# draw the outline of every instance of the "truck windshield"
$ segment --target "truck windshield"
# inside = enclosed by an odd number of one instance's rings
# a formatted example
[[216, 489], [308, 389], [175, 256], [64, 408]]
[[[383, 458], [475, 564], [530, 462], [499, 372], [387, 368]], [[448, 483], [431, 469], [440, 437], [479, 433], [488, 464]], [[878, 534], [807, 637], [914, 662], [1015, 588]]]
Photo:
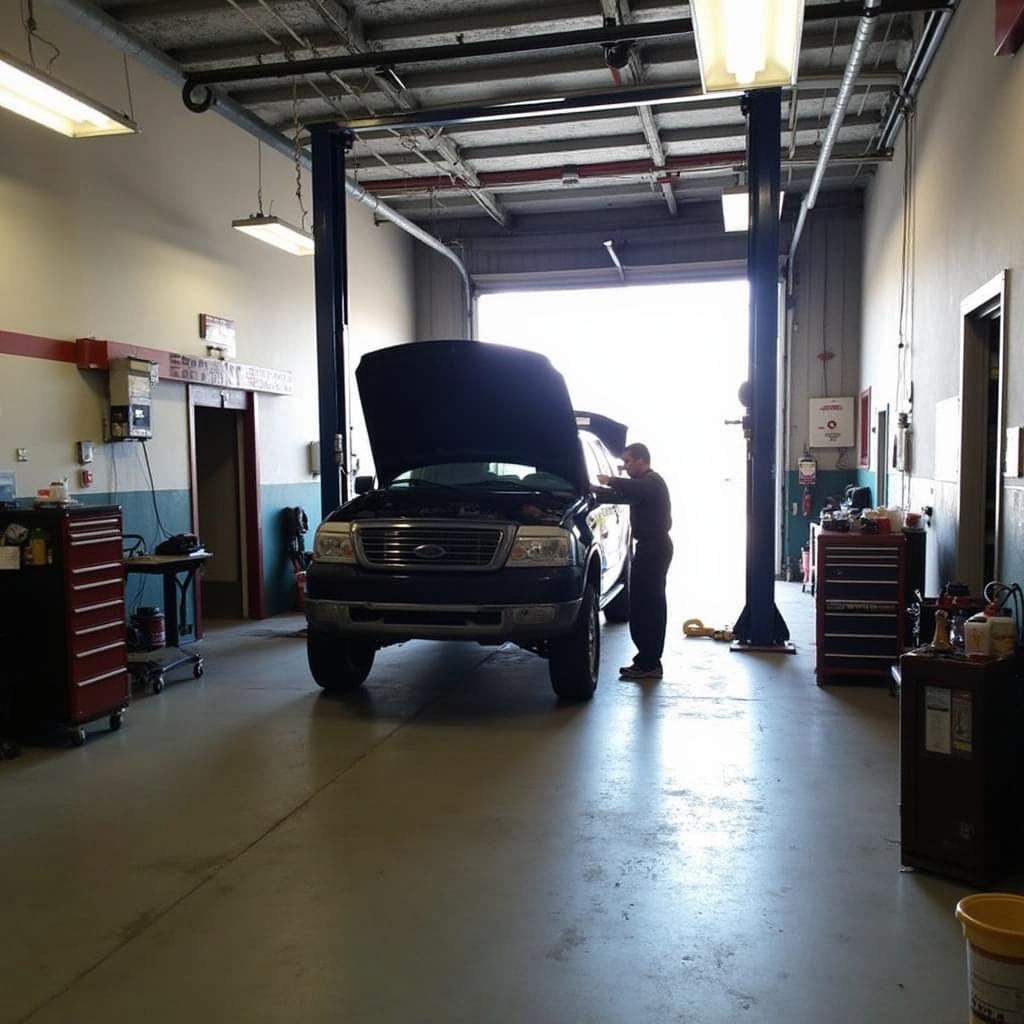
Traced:
[[553, 493], [573, 493], [573, 486], [560, 476], [541, 470], [534, 466], [503, 463], [475, 463], [446, 463], [419, 467], [402, 473], [388, 485], [389, 489], [403, 489], [415, 487], [434, 486], [441, 488], [471, 488], [475, 490], [548, 492]]

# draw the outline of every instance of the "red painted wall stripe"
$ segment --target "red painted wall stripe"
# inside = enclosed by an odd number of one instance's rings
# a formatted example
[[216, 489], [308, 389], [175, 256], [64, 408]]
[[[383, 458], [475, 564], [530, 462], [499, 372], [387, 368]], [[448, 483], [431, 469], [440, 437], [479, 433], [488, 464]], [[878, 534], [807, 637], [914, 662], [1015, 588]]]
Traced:
[[0, 354], [30, 357], [72, 363], [78, 363], [76, 343], [60, 339], [48, 338], [0, 330]]

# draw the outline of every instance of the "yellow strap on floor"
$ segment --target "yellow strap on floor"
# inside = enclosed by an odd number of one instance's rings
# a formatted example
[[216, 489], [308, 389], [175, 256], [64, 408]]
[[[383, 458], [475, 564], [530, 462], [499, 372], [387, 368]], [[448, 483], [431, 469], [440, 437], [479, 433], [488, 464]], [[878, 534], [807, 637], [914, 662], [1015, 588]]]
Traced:
[[709, 637], [717, 641], [731, 642], [733, 638], [733, 632], [731, 628], [717, 629], [706, 627], [700, 619], [693, 618], [685, 621], [683, 625], [683, 632], [687, 638]]

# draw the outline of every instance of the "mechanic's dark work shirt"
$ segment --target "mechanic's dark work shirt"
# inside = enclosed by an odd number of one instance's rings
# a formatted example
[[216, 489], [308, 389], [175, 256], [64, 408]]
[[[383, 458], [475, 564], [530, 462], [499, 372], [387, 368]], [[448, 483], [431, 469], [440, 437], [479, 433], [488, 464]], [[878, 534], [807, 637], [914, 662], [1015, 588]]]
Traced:
[[670, 497], [666, 483], [661, 476], [651, 469], [639, 478], [614, 477], [609, 480], [609, 489], [630, 506], [630, 518], [633, 537], [638, 541], [664, 539], [668, 534], [672, 526]]

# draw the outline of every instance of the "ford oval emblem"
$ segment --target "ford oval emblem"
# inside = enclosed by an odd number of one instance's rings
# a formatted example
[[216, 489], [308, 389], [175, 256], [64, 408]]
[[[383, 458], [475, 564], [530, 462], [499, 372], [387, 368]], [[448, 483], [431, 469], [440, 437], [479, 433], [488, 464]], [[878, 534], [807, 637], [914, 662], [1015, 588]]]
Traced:
[[437, 544], [422, 544], [415, 547], [413, 553], [419, 558], [427, 560], [435, 560], [441, 558], [447, 553], [445, 548]]

